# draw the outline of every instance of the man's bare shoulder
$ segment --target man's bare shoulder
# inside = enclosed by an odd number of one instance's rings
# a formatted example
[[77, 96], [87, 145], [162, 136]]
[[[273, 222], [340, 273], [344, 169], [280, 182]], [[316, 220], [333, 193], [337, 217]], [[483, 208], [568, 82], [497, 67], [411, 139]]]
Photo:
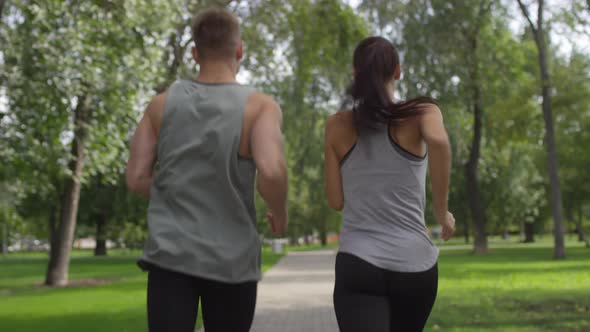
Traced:
[[157, 136], [159, 136], [160, 128], [163, 114], [168, 94], [166, 90], [154, 96], [148, 105], [145, 112], [144, 117], [145, 118], [149, 119], [150, 124], [154, 130]]
[[275, 111], [280, 113], [281, 109], [277, 102], [274, 99], [274, 98], [264, 93], [256, 91], [249, 96], [247, 104], [247, 108], [251, 111], [257, 112], [264, 111]]
[[154, 96], [148, 105], [146, 109], [146, 114], [152, 118], [152, 119], [161, 117], [162, 113], [163, 113], [167, 98], [169, 92], [165, 91]]

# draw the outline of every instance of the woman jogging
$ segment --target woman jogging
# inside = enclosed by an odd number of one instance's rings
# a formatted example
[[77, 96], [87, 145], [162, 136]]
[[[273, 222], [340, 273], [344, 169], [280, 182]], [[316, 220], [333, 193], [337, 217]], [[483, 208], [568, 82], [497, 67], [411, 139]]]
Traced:
[[441, 112], [433, 98], [421, 97], [401, 102], [394, 102], [393, 92], [401, 71], [397, 51], [389, 41], [380, 37], [370, 37], [360, 42], [354, 53], [353, 64], [354, 79], [350, 91], [353, 101], [352, 110], [331, 115], [326, 124], [325, 155], [326, 187], [329, 204], [332, 208], [343, 211], [343, 217], [339, 250], [336, 260], [336, 280], [334, 294], [335, 311], [340, 330], [344, 332], [357, 332], [398, 331], [405, 332], [422, 331], [430, 313], [437, 294], [438, 274], [437, 266], [438, 250], [429, 238], [424, 220], [426, 175], [428, 167], [430, 173], [435, 218], [442, 227], [443, 240], [448, 240], [455, 231], [455, 221], [447, 206], [451, 156], [450, 147]]

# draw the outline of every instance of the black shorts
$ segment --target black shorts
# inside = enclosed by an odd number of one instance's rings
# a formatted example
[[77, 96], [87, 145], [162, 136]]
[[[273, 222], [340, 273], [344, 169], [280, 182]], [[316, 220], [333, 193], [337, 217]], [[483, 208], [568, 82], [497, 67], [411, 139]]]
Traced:
[[334, 294], [334, 306], [339, 327], [341, 332], [415, 332], [422, 331], [426, 323], [436, 298], [438, 283], [438, 272], [436, 264], [427, 271], [414, 273], [396, 272], [383, 269], [375, 266], [354, 255], [339, 252], [336, 259], [336, 280]]
[[194, 332], [198, 311], [199, 299], [202, 306], [203, 322], [208, 332], [246, 332], [250, 330], [254, 315], [257, 292], [257, 281], [233, 284], [209, 280], [164, 269], [141, 261], [142, 268], [147, 268], [148, 274], [147, 306], [148, 314], [148, 324], [150, 332]]

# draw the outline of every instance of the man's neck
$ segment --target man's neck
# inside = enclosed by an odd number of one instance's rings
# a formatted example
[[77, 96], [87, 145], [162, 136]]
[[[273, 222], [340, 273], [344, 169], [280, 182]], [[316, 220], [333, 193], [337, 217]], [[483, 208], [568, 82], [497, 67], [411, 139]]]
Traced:
[[197, 81], [205, 83], [236, 83], [235, 69], [234, 65], [227, 62], [220, 62], [207, 62], [201, 63], [199, 73], [196, 79]]

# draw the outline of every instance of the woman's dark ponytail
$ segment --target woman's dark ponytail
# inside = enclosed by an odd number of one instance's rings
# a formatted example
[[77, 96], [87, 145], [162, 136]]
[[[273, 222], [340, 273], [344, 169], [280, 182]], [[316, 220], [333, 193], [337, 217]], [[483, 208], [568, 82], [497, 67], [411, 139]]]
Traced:
[[427, 97], [418, 97], [399, 103], [394, 103], [386, 89], [386, 83], [392, 79], [399, 64], [399, 56], [394, 46], [388, 41], [381, 37], [369, 37], [360, 42], [354, 53], [353, 61], [355, 76], [348, 92], [352, 98], [354, 122], [357, 128], [373, 128], [377, 125], [422, 114], [424, 108], [429, 104], [438, 104], [435, 99]]

